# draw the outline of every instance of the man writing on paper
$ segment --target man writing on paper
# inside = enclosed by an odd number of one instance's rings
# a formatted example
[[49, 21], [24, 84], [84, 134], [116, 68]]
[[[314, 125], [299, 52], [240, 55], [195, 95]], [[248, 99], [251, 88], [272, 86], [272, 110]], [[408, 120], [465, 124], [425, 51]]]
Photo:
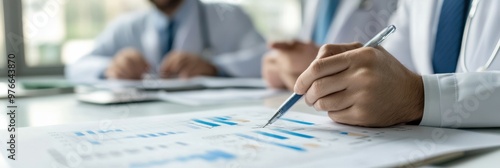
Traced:
[[[500, 94], [500, 59], [496, 59], [500, 45], [500, 34], [497, 30], [500, 26], [500, 17], [497, 13], [500, 6], [500, 0], [473, 0], [420, 0], [416, 1], [404, 0], [392, 18], [398, 30], [383, 43], [384, 47], [368, 48], [360, 48], [361, 44], [326, 45], [322, 47], [315, 60], [298, 79], [294, 89], [296, 93], [303, 94], [307, 103], [322, 111], [328, 111], [329, 117], [336, 122], [359, 126], [382, 127], [403, 123], [413, 123], [427, 126], [446, 127], [500, 127], [500, 114], [499, 110]], [[472, 20], [466, 16], [473, 16]]]
[[380, 30], [386, 26], [389, 18], [397, 6], [397, 0], [305, 0], [304, 13], [304, 23], [300, 32], [298, 40], [287, 42], [274, 42], [270, 43], [271, 50], [264, 56], [263, 63], [263, 76], [269, 87], [276, 88], [285, 88], [292, 90], [297, 78], [309, 65], [314, 59], [319, 49], [319, 46], [328, 43], [343, 43], [355, 41], [366, 42]]
[[[265, 51], [264, 40], [259, 33], [255, 30], [249, 17], [238, 7], [226, 4], [204, 4], [197, 0], [150, 0], [156, 8], [144, 12], [134, 13], [119, 19], [102, 33], [97, 41], [96, 47], [92, 52], [75, 63], [67, 67], [66, 76], [73, 81], [82, 82], [89, 82], [101, 79], [141, 79], [145, 73], [158, 75], [163, 78], [177, 77], [186, 78], [197, 76], [260, 77], [260, 65], [261, 55]], [[232, 8], [230, 10], [221, 8]]]

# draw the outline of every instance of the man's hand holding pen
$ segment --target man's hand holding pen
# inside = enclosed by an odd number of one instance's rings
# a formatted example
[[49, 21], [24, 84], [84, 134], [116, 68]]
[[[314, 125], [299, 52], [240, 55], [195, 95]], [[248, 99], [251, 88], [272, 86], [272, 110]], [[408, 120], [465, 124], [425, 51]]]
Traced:
[[323, 46], [318, 54], [317, 59], [301, 74], [296, 83], [294, 91], [298, 94], [304, 95], [306, 103], [322, 111], [328, 111], [329, 117], [336, 122], [352, 125], [375, 127], [381, 127], [421, 120], [424, 106], [424, 90], [421, 76], [412, 72], [406, 68], [396, 59], [382, 47], [364, 47], [360, 44], [332, 45], [328, 44]]

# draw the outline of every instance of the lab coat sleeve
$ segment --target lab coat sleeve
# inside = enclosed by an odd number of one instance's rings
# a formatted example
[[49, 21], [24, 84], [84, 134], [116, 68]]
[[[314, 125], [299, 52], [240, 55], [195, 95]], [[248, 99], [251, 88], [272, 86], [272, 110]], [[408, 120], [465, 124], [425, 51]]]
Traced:
[[384, 48], [396, 58], [401, 63], [407, 68], [412, 71], [416, 73], [416, 69], [414, 66], [411, 55], [412, 55], [411, 50], [410, 43], [411, 45], [410, 38], [410, 29], [412, 25], [410, 14], [411, 3], [406, 1], [398, 1], [398, 7], [394, 14], [390, 17], [389, 24], [396, 25], [396, 31], [381, 44]]
[[500, 127], [500, 72], [477, 72], [450, 74], [428, 75], [423, 76], [425, 96], [424, 114], [420, 125], [428, 126], [460, 128], [483, 127]]
[[267, 49], [266, 43], [263, 37], [258, 33], [248, 15], [239, 8], [235, 8], [232, 14], [238, 16], [238, 21], [238, 25], [233, 25], [233, 28], [238, 28], [242, 32], [240, 35], [241, 39], [238, 43], [237, 51], [232, 52], [222, 53], [215, 56], [212, 62], [217, 68], [219, 72], [222, 72], [225, 76], [234, 77], [261, 77], [261, 60], [263, 55]]
[[65, 70], [65, 75], [68, 80], [72, 82], [79, 83], [91, 83], [100, 80], [104, 78], [104, 73], [106, 69], [112, 61], [113, 57], [122, 47], [126, 45], [127, 39], [129, 35], [133, 34], [130, 23], [123, 17], [110, 24], [99, 36], [96, 40], [95, 47], [91, 52], [75, 62], [75, 63], [68, 65]]

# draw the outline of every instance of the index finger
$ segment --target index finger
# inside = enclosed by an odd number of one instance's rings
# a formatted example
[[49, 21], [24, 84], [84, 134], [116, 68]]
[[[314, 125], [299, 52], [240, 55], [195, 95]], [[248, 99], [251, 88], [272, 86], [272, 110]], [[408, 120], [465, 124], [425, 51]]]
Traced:
[[315, 80], [328, 76], [334, 75], [347, 69], [350, 65], [350, 60], [348, 56], [351, 52], [345, 52], [340, 54], [324, 58], [320, 58], [313, 61], [310, 65], [298, 78], [294, 87], [294, 92], [301, 95], [305, 94]]
[[326, 44], [322, 46], [318, 52], [316, 59], [323, 58], [331, 56], [359, 48], [363, 46], [361, 43], [352, 43], [348, 44]]
[[343, 71], [349, 67], [349, 60], [347, 57], [346, 52], [352, 50], [362, 47], [362, 44], [358, 43], [351, 43], [349, 44], [327, 44], [322, 46], [319, 51], [315, 61], [313, 61], [310, 65], [298, 78], [294, 88], [294, 91], [299, 94], [305, 94], [313, 82], [317, 79]]

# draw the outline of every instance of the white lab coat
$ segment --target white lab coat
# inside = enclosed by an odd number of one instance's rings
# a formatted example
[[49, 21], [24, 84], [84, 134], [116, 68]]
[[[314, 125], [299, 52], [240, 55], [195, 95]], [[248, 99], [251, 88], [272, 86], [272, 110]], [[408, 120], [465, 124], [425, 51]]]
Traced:
[[[201, 55], [230, 77], [260, 77], [261, 63], [261, 58], [266, 49], [265, 41], [261, 35], [255, 29], [250, 19], [241, 8], [233, 5], [218, 3], [201, 4], [196, 0], [184, 0], [185, 10], [182, 17], [182, 22], [177, 29], [171, 51], [183, 51]], [[155, 8], [148, 11], [133, 13], [120, 18], [108, 27], [100, 36], [97, 40], [96, 48], [92, 52], [76, 62], [66, 67], [66, 77], [72, 81], [79, 83], [90, 83], [103, 78], [103, 73], [119, 50], [126, 47], [131, 47], [137, 49], [142, 53], [146, 60], [152, 67], [151, 73], [157, 73], [162, 61], [161, 55], [160, 36], [155, 26], [158, 20], [153, 16]], [[204, 27], [200, 21], [199, 13], [200, 5], [204, 6], [206, 22], [212, 50], [211, 54], [206, 54], [203, 52], [203, 39], [201, 34]]]
[[[500, 71], [500, 59], [495, 60], [487, 72], [473, 72], [463, 73], [459, 60], [456, 74], [445, 74], [433, 75], [432, 57], [441, 8], [443, 0], [406, 0], [402, 2], [390, 22], [398, 28], [396, 32], [383, 43], [384, 47], [403, 64], [411, 70], [421, 74], [424, 82], [425, 98], [424, 112], [421, 125], [443, 127], [500, 127]], [[498, 12], [500, 5], [500, 0], [482, 0], [478, 7], [475, 17], [471, 25], [468, 43], [466, 47], [466, 62], [469, 70], [474, 71], [485, 64], [493, 51], [500, 36], [500, 16]]]
[[[396, 10], [398, 0], [342, 0], [339, 4], [338, 8], [335, 14], [325, 41], [328, 43], [346, 43], [359, 42], [364, 43], [369, 40], [382, 29], [386, 27], [391, 14]], [[317, 10], [320, 0], [304, 0], [305, 6], [304, 5], [303, 25], [299, 34], [298, 38], [303, 41], [312, 41], [312, 37], [317, 16]]]

